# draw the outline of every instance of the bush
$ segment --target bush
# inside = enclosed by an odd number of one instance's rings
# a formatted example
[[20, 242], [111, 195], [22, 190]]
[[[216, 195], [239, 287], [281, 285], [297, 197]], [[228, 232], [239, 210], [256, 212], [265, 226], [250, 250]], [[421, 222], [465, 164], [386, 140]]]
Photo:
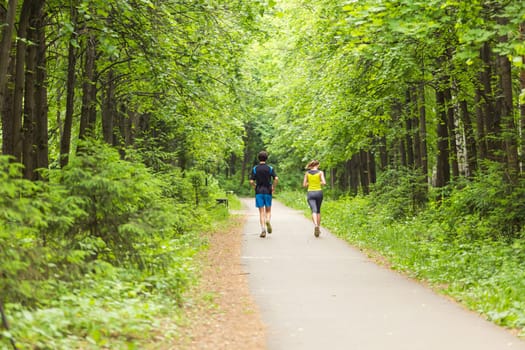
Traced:
[[22, 168], [20, 164], [14, 163], [8, 157], [0, 156], [0, 201], [0, 301], [7, 301], [17, 299], [30, 303], [38, 299], [39, 293], [35, 293], [31, 282], [35, 280], [41, 280], [48, 270], [46, 262], [47, 251], [44, 247], [45, 242], [39, 231], [46, 226], [46, 212], [50, 206], [41, 197], [46, 188], [42, 184], [31, 182], [22, 178]]
[[425, 178], [419, 173], [405, 168], [391, 168], [379, 175], [376, 184], [373, 186], [370, 197], [371, 202], [379, 209], [383, 212], [385, 216], [393, 220], [397, 220], [412, 216], [418, 213], [425, 205], [427, 196], [428, 186], [425, 182]]
[[[225, 219], [229, 213], [225, 207], [215, 205], [214, 197], [221, 193], [216, 182], [197, 171], [183, 175], [179, 170], [166, 166], [157, 174], [140, 163], [122, 159], [117, 151], [94, 141], [81, 144], [79, 155], [71, 158], [67, 168], [43, 172], [47, 182], [31, 182], [20, 178], [21, 167], [0, 156], [0, 275], [0, 302], [4, 304], [12, 329], [0, 331], [0, 348], [6, 347], [12, 339], [22, 348], [38, 347], [59, 349], [80, 348], [98, 348], [111, 345], [117, 348], [131, 348], [138, 342], [148, 339], [148, 334], [163, 313], [173, 312], [181, 302], [184, 294], [196, 276], [194, 254], [206, 244], [198, 233], [210, 228], [212, 221]], [[194, 201], [196, 192], [200, 200], [197, 208]]]
[[[464, 180], [460, 183], [456, 183], [450, 191], [450, 195], [437, 205], [435, 212], [437, 220], [447, 222], [451, 232], [461, 234], [472, 239], [483, 239], [487, 238], [504, 239], [510, 242], [514, 239], [519, 237], [525, 222], [525, 179], [521, 179], [514, 183], [508, 180], [500, 165], [491, 164], [487, 170], [478, 174], [472, 181]], [[454, 230], [457, 226], [460, 230]]]

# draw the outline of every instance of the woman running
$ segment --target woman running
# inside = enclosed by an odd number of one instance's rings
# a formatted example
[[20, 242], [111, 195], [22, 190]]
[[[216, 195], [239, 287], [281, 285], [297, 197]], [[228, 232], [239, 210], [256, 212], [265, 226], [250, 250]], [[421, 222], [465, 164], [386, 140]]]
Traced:
[[308, 163], [306, 167], [307, 171], [304, 176], [303, 183], [303, 187], [307, 187], [307, 200], [312, 212], [312, 219], [315, 226], [314, 229], [314, 233], [315, 237], [319, 237], [320, 233], [320, 227], [321, 217], [320, 212], [323, 196], [322, 186], [326, 184], [325, 177], [323, 171], [319, 170], [319, 161], [313, 160]]

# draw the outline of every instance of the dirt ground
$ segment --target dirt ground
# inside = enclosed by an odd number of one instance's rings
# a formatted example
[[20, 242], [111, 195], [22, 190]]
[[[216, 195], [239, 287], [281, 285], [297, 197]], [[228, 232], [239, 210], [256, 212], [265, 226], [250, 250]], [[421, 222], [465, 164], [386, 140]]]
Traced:
[[178, 327], [177, 332], [179, 336], [177, 340], [170, 345], [168, 349], [192, 350], [217, 349], [262, 350], [266, 348], [265, 335], [265, 328], [260, 319], [260, 315], [257, 307], [249, 292], [247, 277], [240, 263], [241, 252], [242, 232], [244, 217], [240, 216], [234, 216], [229, 219], [233, 221], [232, 229], [214, 233], [209, 235], [209, 249], [203, 252], [201, 259], [203, 266], [201, 281], [193, 292], [193, 303], [185, 306], [184, 313], [184, 324]]

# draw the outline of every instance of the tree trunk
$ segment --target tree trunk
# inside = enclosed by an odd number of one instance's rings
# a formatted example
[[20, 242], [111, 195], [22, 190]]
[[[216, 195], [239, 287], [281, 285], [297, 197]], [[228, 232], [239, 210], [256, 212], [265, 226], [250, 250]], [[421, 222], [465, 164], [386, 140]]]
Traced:
[[408, 167], [413, 168], [415, 164], [414, 147], [413, 139], [412, 135], [413, 131], [413, 120], [408, 116], [407, 116], [405, 124], [406, 130], [405, 138], [406, 150], [406, 163]]
[[[249, 150], [247, 146], [245, 146], [243, 154], [242, 164], [241, 168], [241, 172], [240, 185], [243, 186], [247, 177], [246, 172], [249, 166], [249, 161], [250, 157]], [[249, 170], [248, 173], [249, 175]]]
[[457, 130], [456, 126], [454, 106], [452, 100], [452, 95], [451, 90], [448, 84], [450, 80], [448, 76], [443, 78], [443, 83], [448, 85], [443, 92], [444, 94], [446, 110], [449, 145], [449, 157], [451, 165], [452, 175], [455, 179], [459, 177], [458, 146], [457, 145]]
[[419, 84], [418, 90], [419, 118], [419, 136], [421, 140], [419, 144], [420, 148], [421, 160], [421, 170], [424, 177], [424, 182], [428, 184], [428, 155], [427, 140], [426, 117], [426, 108], [425, 89], [425, 85], [423, 82]]
[[28, 30], [31, 12], [31, 0], [27, 0], [23, 3], [18, 26], [18, 38], [16, 50], [15, 72], [14, 83], [13, 108], [11, 118], [12, 118], [13, 146], [13, 155], [17, 162], [22, 162], [23, 141], [22, 138], [22, 123], [23, 105], [25, 82], [25, 75], [27, 48]]
[[475, 136], [470, 115], [468, 108], [467, 102], [463, 99], [460, 103], [461, 119], [463, 123], [465, 133], [466, 147], [466, 159], [467, 163], [466, 176], [471, 177], [477, 169], [477, 154], [476, 149], [477, 149]]
[[335, 168], [331, 168], [330, 171], [330, 186], [331, 188], [335, 188], [336, 182], [335, 184], [336, 174], [336, 170]]
[[10, 60], [8, 78], [8, 85], [4, 91], [3, 102], [3, 107], [1, 111], [2, 115], [2, 153], [5, 155], [14, 155], [14, 124], [14, 118], [12, 118], [13, 112], [14, 88], [14, 80], [15, 60], [14, 58]]
[[398, 144], [400, 157], [400, 164], [402, 167], [406, 167], [408, 166], [407, 162], [407, 158], [405, 142], [403, 139], [399, 139], [401, 140], [398, 140]]
[[484, 65], [484, 69], [480, 73], [480, 89], [477, 91], [480, 96], [480, 105], [483, 124], [485, 127], [485, 134], [481, 141], [486, 143], [486, 150], [487, 158], [494, 161], [500, 161], [500, 157], [498, 155], [500, 148], [497, 140], [500, 134], [500, 116], [495, 105], [493, 90], [491, 82], [492, 80], [492, 67], [493, 63], [492, 58], [492, 51], [490, 46], [488, 43], [484, 43], [481, 52], [481, 59]]
[[475, 101], [476, 109], [475, 107], [476, 115], [476, 129], [477, 147], [477, 151], [480, 160], [488, 159], [488, 154], [486, 138], [486, 131], [484, 111], [483, 111], [481, 94], [479, 89], [477, 89], [475, 97]]
[[449, 147], [449, 138], [447, 124], [448, 120], [446, 110], [444, 93], [438, 89], [436, 92], [436, 99], [438, 118], [437, 134], [438, 138], [437, 145], [437, 164], [435, 186], [439, 188], [447, 185], [450, 181]]
[[387, 142], [386, 137], [382, 136], [379, 142], [379, 152], [380, 166], [380, 170], [385, 170], [388, 166], [388, 159]]
[[[36, 154], [34, 145], [36, 120], [35, 115], [36, 103], [35, 99], [36, 95], [35, 89], [36, 81], [36, 63], [37, 49], [36, 45], [28, 45], [26, 57], [25, 86], [24, 93], [24, 106], [22, 130], [21, 139], [22, 137], [22, 162], [24, 166], [24, 178], [31, 180], [35, 180], [36, 178], [35, 174], [36, 162]], [[28, 40], [35, 43], [35, 32], [31, 27], [28, 32]]]
[[[524, 165], [525, 161], [525, 103], [520, 103], [520, 126], [518, 132], [521, 137], [521, 145], [519, 154], [521, 155], [520, 159], [520, 163], [521, 167], [525, 166]], [[521, 91], [525, 91], [525, 68], [522, 67], [520, 70], [520, 83]], [[525, 22], [520, 24], [520, 36], [523, 42], [525, 39]], [[525, 54], [522, 57], [522, 62], [525, 62]], [[523, 173], [523, 167], [519, 172]]]
[[[400, 166], [406, 167], [408, 166], [407, 159], [406, 139], [405, 135], [399, 135], [395, 141], [397, 144], [398, 149]], [[406, 132], [406, 125], [402, 125], [402, 111], [401, 104], [397, 100], [392, 107], [392, 118], [395, 124], [400, 128]]]
[[[500, 77], [501, 99], [501, 113], [504, 124], [503, 136], [504, 144], [504, 149], [506, 158], [507, 168], [511, 178], [511, 180], [515, 180], [519, 173], [518, 147], [517, 144], [518, 136], [516, 132], [517, 130], [513, 112], [513, 91], [512, 80], [511, 63], [507, 55], [499, 55], [497, 59]], [[504, 26], [508, 24], [508, 19], [503, 16], [498, 16], [497, 19], [498, 24]], [[497, 39], [500, 44], [506, 45], [508, 41], [508, 35], [504, 34]]]
[[[521, 143], [519, 151], [520, 157], [519, 161], [520, 165], [520, 173], [523, 173], [523, 168], [525, 161], [525, 103], [519, 103], [520, 109], [520, 118], [519, 116], [520, 124], [518, 129], [518, 133], [521, 137], [520, 142]], [[520, 70], [520, 79], [519, 77], [521, 91], [525, 91], [525, 68], [522, 67]], [[520, 30], [520, 37], [524, 42], [525, 38], [525, 22], [521, 23], [519, 28]], [[522, 62], [525, 62], [525, 55], [522, 55]]]
[[406, 98], [405, 105], [406, 105], [405, 112], [405, 117], [406, 119], [405, 124], [406, 132], [405, 136], [407, 159], [407, 166], [414, 169], [415, 163], [414, 140], [414, 128], [415, 128], [413, 120], [413, 116], [412, 111], [410, 107], [412, 104], [412, 99], [411, 95], [410, 90], [406, 90]]
[[94, 52], [93, 75], [91, 83], [90, 96], [90, 101], [88, 113], [88, 127], [90, 131], [94, 133], [96, 125], [97, 117], [97, 96], [98, 92], [97, 83], [98, 78], [97, 71], [97, 60], [96, 62], [97, 56], [97, 42], [95, 39], [94, 44]]
[[376, 162], [374, 153], [368, 150], [367, 154], [368, 166], [367, 166], [369, 173], [369, 183], [371, 184], [375, 184], [377, 180]]
[[363, 150], [362, 149], [359, 153], [359, 174], [361, 187], [364, 194], [369, 194], [370, 177], [369, 170], [368, 165], [369, 165], [367, 152]]
[[74, 24], [75, 28], [71, 36], [68, 51], [67, 82], [66, 80], [66, 110], [64, 120], [63, 130], [60, 143], [60, 163], [61, 167], [65, 167], [68, 163], [71, 145], [72, 128], [74, 111], [75, 87], [76, 81], [76, 61], [77, 63], [76, 49], [72, 42], [77, 42], [77, 28], [76, 24], [77, 18], [77, 12], [76, 7], [73, 3], [71, 6], [71, 22]]
[[[49, 166], [49, 151], [48, 142], [49, 138], [48, 131], [48, 118], [47, 73], [47, 65], [46, 56], [47, 48], [45, 38], [45, 15], [43, 7], [46, 1], [42, 0], [40, 9], [38, 11], [35, 26], [38, 47], [37, 52], [36, 85], [35, 97], [36, 105], [35, 111], [36, 123], [35, 145], [36, 147], [36, 165], [37, 169], [47, 169]], [[41, 179], [40, 173], [36, 178]]]
[[[500, 95], [502, 119], [504, 123], [503, 137], [504, 143], [504, 153], [506, 157], [506, 163], [511, 179], [515, 179], [519, 172], [518, 153], [516, 127], [513, 112], [513, 92], [511, 67], [511, 63], [506, 55], [499, 55], [497, 60], [499, 70], [501, 95]], [[508, 40], [507, 36], [504, 35], [499, 38], [499, 42], [505, 44]], [[498, 22], [503, 25], [506, 24], [507, 20], [498, 16]]]
[[89, 32], [86, 45], [85, 62], [82, 89], [82, 101], [81, 116], [79, 134], [79, 139], [84, 139], [88, 134], [93, 132], [94, 125], [93, 114], [93, 110], [96, 106], [95, 72], [96, 48], [96, 40], [93, 34]]
[[354, 195], [358, 193], [359, 183], [359, 154], [354, 154], [351, 159], [347, 162], [347, 171], [349, 182], [349, 188], [350, 190]]
[[[7, 7], [5, 13], [5, 22], [2, 21], [3, 26], [2, 27], [0, 46], [0, 113], [4, 113], [4, 102], [6, 99], [6, 87], [8, 80], [9, 65], [11, 49], [13, 41], [14, 26], [16, 17], [16, 13], [18, 1], [16, 0], [8, 0]], [[6, 132], [11, 132], [11, 130], [6, 130], [4, 123], [3, 124], [3, 135], [5, 138]], [[2, 114], [2, 121], [4, 122], [4, 119], [8, 117]], [[3, 146], [3, 150], [5, 154], [5, 147]]]
[[231, 153], [230, 158], [229, 166], [227, 170], [227, 178], [230, 178], [234, 173], [235, 175], [236, 169], [237, 158], [236, 155], [233, 153]]
[[120, 116], [119, 124], [120, 132], [120, 139], [124, 142], [121, 144], [125, 146], [129, 146], [131, 145], [132, 135], [132, 120], [134, 120], [137, 113], [127, 108], [126, 113], [122, 113]]
[[421, 170], [422, 166], [422, 157], [421, 150], [422, 150], [421, 143], [421, 139], [419, 122], [418, 113], [418, 101], [417, 90], [413, 88], [412, 93], [413, 104], [414, 108], [411, 112], [412, 120], [412, 127], [413, 131], [412, 131], [414, 142], [413, 140], [414, 163], [415, 169]]
[[37, 72], [43, 68], [36, 65], [41, 61], [39, 55], [41, 46], [39, 42], [44, 36], [41, 32], [43, 27], [42, 23], [43, 19], [43, 10], [44, 0], [34, 0], [31, 2], [29, 26], [27, 37], [32, 44], [27, 47], [26, 61], [24, 107], [22, 134], [23, 145], [22, 160], [24, 167], [24, 177], [31, 180], [35, 180], [38, 178], [36, 170], [38, 166], [37, 157], [37, 127], [39, 112], [41, 112], [39, 95], [41, 92], [39, 85], [46, 83], [43, 81], [37, 81]]
[[102, 127], [103, 137], [106, 143], [113, 145], [114, 141], [114, 123], [116, 107], [115, 104], [115, 95], [114, 74], [112, 69], [109, 69], [107, 76], [106, 87], [102, 112]]

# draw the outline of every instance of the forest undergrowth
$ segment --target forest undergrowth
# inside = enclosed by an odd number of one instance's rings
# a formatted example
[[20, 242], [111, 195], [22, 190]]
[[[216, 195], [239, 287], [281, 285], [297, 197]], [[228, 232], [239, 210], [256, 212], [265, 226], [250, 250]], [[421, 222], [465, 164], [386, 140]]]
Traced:
[[[134, 159], [131, 153], [123, 160], [118, 151], [98, 142], [87, 142], [78, 156], [72, 159], [69, 166], [60, 170], [51, 170], [45, 174], [46, 181], [34, 182], [21, 178], [18, 165], [5, 157], [0, 157], [0, 173], [2, 184], [0, 188], [0, 298], [4, 319], [0, 332], [0, 349], [140, 349], [142, 344], [154, 340], [156, 330], [162, 326], [164, 339], [175, 336], [176, 321], [187, 291], [195, 281], [198, 268], [193, 257], [208, 244], [202, 233], [213, 229], [214, 225], [227, 219], [229, 209], [216, 203], [215, 198], [224, 195], [216, 184], [202, 172], [190, 171], [184, 173], [169, 167], [155, 172]], [[169, 316], [174, 321], [172, 328], [160, 323]]]

